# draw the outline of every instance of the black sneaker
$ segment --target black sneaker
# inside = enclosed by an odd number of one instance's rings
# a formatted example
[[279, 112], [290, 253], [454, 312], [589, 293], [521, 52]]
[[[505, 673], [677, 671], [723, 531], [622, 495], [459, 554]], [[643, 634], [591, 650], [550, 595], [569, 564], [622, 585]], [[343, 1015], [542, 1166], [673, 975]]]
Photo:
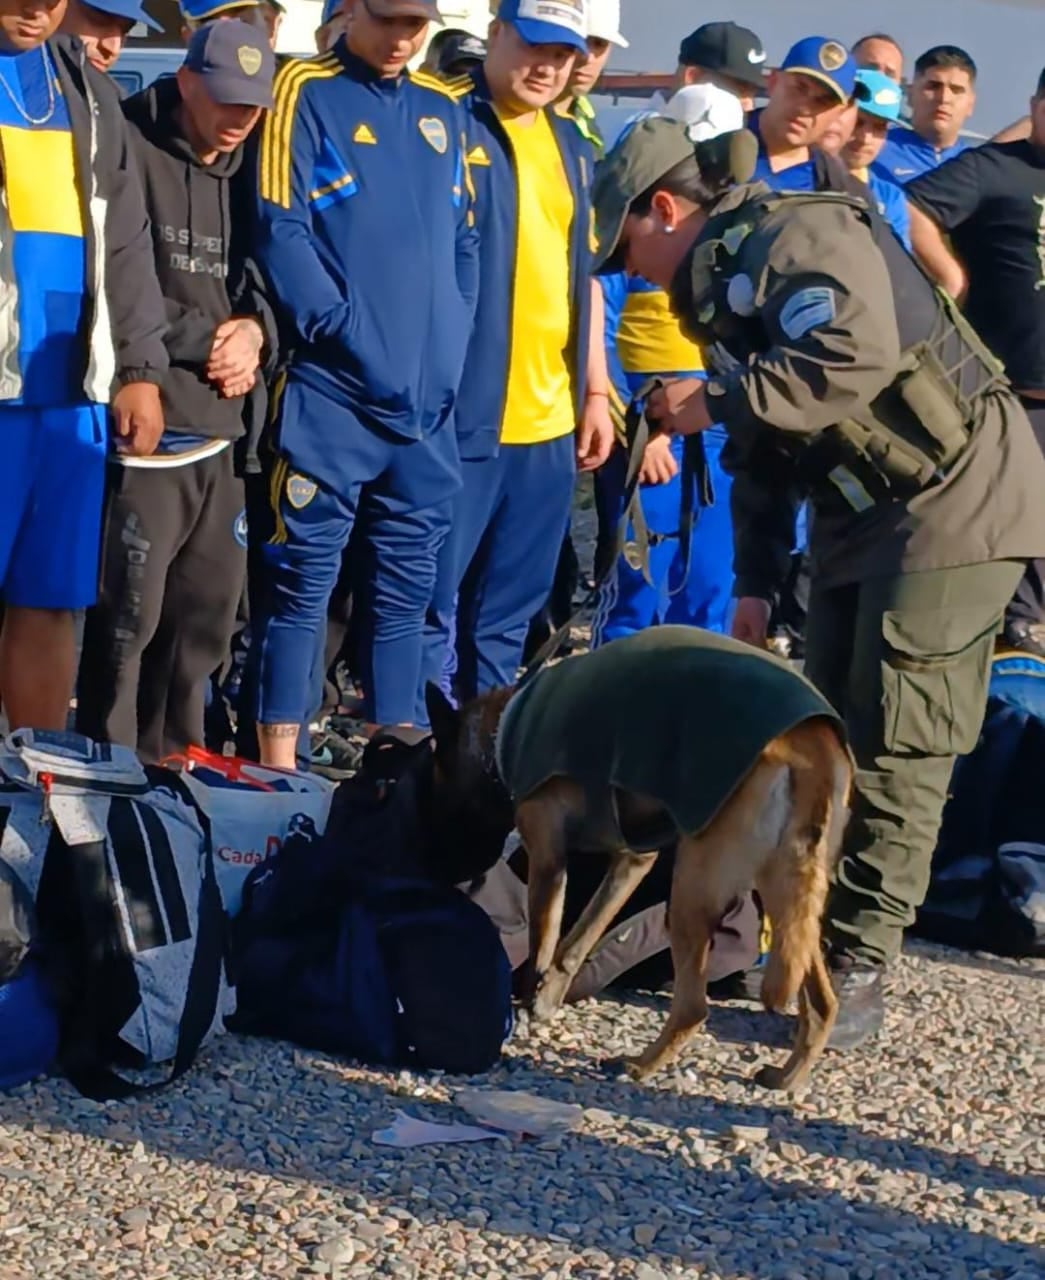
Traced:
[[350, 777], [358, 771], [365, 745], [348, 739], [328, 728], [311, 734], [310, 741], [311, 752], [310, 767], [313, 772], [334, 781], [340, 781]]
[[828, 1048], [844, 1051], [856, 1048], [880, 1032], [884, 1019], [883, 980], [885, 967], [860, 960], [842, 953], [832, 953], [828, 958], [828, 967], [833, 988], [839, 1000], [838, 1014], [828, 1041]]
[[998, 647], [1045, 658], [1045, 624], [1034, 623], [1020, 620], [1005, 623]]

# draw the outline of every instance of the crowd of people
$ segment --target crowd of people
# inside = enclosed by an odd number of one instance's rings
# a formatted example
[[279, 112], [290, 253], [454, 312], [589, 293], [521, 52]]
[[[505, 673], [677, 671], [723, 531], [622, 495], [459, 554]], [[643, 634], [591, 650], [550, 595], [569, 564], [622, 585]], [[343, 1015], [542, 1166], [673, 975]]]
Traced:
[[[798, 519], [787, 557], [735, 546], [733, 511], [759, 497], [734, 485], [728, 416], [700, 433], [699, 457], [684, 429], [654, 435], [642, 456], [638, 499], [628, 503], [624, 413], [651, 376], [669, 384], [649, 406], [666, 423], [683, 403], [671, 390], [705, 380], [706, 353], [672, 311], [670, 289], [635, 259], [596, 264], [594, 183], [609, 148], [588, 97], [624, 37], [618, 0], [501, 0], [486, 39], [441, 29], [415, 67], [439, 8], [428, 0], [326, 0], [313, 58], [278, 59], [272, 50], [282, 11], [277, 0], [183, 0], [185, 59], [180, 71], [124, 101], [107, 75], [134, 23], [154, 24], [137, 0], [0, 0], [0, 134], [5, 198], [0, 227], [0, 386], [11, 446], [3, 476], [1, 695], [10, 723], [62, 730], [74, 697], [78, 730], [158, 761], [203, 741], [281, 767], [347, 773], [358, 758], [346, 725], [427, 727], [424, 689], [431, 680], [460, 700], [514, 681], [529, 646], [576, 570], [569, 530], [577, 473], [594, 472], [602, 557], [593, 645], [666, 621], [764, 639], [763, 606], [800, 638], [808, 518]], [[870, 34], [851, 47], [816, 34], [799, 38], [772, 72], [760, 37], [730, 21], [713, 21], [681, 39], [674, 94], [655, 111], [685, 124], [694, 143], [747, 128], [758, 144], [752, 179], [777, 192], [844, 193], [865, 200], [967, 314], [1000, 363], [1045, 446], [1045, 75], [1032, 87], [1031, 114], [1000, 141], [972, 147], [962, 133], [975, 108], [977, 65], [964, 49], [944, 44], [922, 53], [906, 86], [904, 50], [887, 34]], [[1045, 575], [1036, 544], [1011, 553], [1029, 561], [1003, 623], [1009, 644], [1045, 655]], [[733, 311], [754, 314], [757, 282], [740, 275], [730, 283]], [[791, 324], [823, 322], [823, 290]], [[619, 523], [646, 554], [615, 556]]]

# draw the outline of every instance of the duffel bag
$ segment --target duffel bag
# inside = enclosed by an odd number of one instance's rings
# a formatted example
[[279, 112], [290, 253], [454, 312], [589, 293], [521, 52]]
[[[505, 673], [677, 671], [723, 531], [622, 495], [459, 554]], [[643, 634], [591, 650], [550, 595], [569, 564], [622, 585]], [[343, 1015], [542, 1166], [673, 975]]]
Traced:
[[456, 888], [422, 880], [385, 879], [360, 883], [343, 902], [337, 919], [277, 932], [251, 931], [238, 955], [238, 1010], [229, 1027], [239, 1032], [289, 1039], [301, 1046], [341, 1054], [374, 1064], [468, 1075], [491, 1069], [511, 1031], [511, 968], [496, 929], [483, 910]]
[[[83, 1095], [101, 1100], [123, 1097], [170, 1082], [190, 1067], [202, 1045], [222, 1030], [235, 1002], [225, 969], [225, 923], [206, 820], [176, 777], [160, 790], [132, 752], [72, 734], [20, 731], [8, 735], [0, 749], [0, 860], [15, 874], [35, 908], [37, 942], [55, 985], [62, 1024], [57, 1065]], [[127, 1075], [163, 1065], [163, 1073], [148, 1071], [148, 1080]]]
[[277, 858], [289, 836], [312, 840], [324, 833], [335, 784], [314, 774], [278, 769], [233, 757], [226, 757], [192, 746], [183, 755], [168, 758], [162, 763], [173, 770], [208, 819], [213, 843], [215, 872], [226, 913], [233, 918], [241, 910], [243, 885], [253, 868]]

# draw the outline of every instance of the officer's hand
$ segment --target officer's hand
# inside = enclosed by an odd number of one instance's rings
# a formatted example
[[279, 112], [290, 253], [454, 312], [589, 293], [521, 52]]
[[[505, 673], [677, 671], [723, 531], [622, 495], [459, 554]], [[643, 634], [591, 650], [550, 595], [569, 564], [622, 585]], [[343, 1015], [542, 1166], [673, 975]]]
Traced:
[[647, 401], [647, 416], [653, 424], [668, 434], [679, 433], [676, 424], [676, 418], [685, 408], [687, 403], [695, 393], [702, 392], [704, 384], [702, 379], [684, 378], [668, 382], [651, 393]]
[[164, 431], [164, 422], [159, 388], [154, 384], [142, 382], [132, 382], [124, 385], [115, 394], [111, 406], [117, 450], [127, 455], [141, 457], [153, 454]]
[[639, 482], [644, 485], [661, 485], [669, 483], [678, 473], [678, 465], [671, 451], [671, 442], [667, 436], [657, 435], [650, 440], [644, 453], [639, 475]]
[[587, 399], [577, 430], [576, 453], [578, 469], [582, 472], [596, 470], [606, 462], [615, 444], [615, 434], [607, 396], [599, 394], [590, 394]]
[[737, 600], [731, 630], [733, 638], [761, 648], [766, 647], [771, 610], [770, 602], [756, 597], [742, 597]]
[[264, 345], [264, 334], [259, 324], [254, 319], [233, 317], [217, 327], [205, 372], [208, 380], [214, 383], [222, 393], [228, 395], [226, 386], [243, 383], [249, 377], [251, 386], [260, 364], [261, 352]]

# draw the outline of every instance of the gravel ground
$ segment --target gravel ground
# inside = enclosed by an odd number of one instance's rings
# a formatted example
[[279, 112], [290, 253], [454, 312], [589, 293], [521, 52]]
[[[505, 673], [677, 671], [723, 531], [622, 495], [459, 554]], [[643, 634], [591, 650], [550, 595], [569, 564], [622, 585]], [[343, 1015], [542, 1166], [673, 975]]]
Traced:
[[[84, 1101], [59, 1080], [0, 1095], [0, 1280], [160, 1280], [271, 1280], [293, 1276], [570, 1280], [659, 1280], [666, 1276], [747, 1280], [1039, 1280], [1045, 1276], [1045, 1055], [1041, 1014], [1045, 964], [971, 956], [916, 943], [890, 978], [887, 1029], [870, 1049], [823, 1059], [808, 1090], [789, 1102], [750, 1086], [749, 1078], [768, 1053], [782, 1057], [793, 1026], [744, 1002], [713, 1005], [709, 1026], [677, 1070], [644, 1087], [607, 1077], [598, 1060], [633, 1050], [655, 1034], [666, 1012], [667, 997], [592, 1000], [567, 1009], [550, 1029], [515, 1035], [498, 1070], [468, 1084], [529, 1091], [586, 1108], [577, 1130], [549, 1143], [498, 1141], [397, 1152], [371, 1142], [399, 1107], [429, 1120], [467, 1119], [452, 1103], [461, 1080], [365, 1070], [278, 1044], [228, 1036], [205, 1054], [187, 1080], [144, 1101], [101, 1106]], [[590, 501], [580, 500], [575, 523], [582, 555], [593, 539]]]
[[538, 1037], [516, 1036], [500, 1068], [475, 1084], [532, 1091], [586, 1108], [577, 1130], [551, 1143], [496, 1142], [398, 1152], [375, 1146], [370, 1137], [401, 1107], [430, 1120], [465, 1119], [451, 1104], [457, 1080], [364, 1070], [284, 1046], [228, 1036], [207, 1053], [186, 1081], [143, 1102], [100, 1106], [82, 1101], [61, 1081], [46, 1081], [0, 1098], [0, 1280], [305, 1276], [573, 1280], [743, 1277], [747, 1280], [1028, 1280], [1045, 1275], [1045, 1148], [1042, 1129], [1042, 963], [1013, 963], [914, 944], [891, 978], [887, 1030], [868, 1052], [824, 1059], [808, 1091], [790, 1103], [754, 1089], [747, 1080], [767, 1052], [780, 1054], [791, 1024], [742, 1002], [713, 1006], [708, 1030], [677, 1071], [644, 1088], [602, 1074], [597, 1057], [629, 1049], [655, 1033], [666, 998], [604, 999], [572, 1007]]

